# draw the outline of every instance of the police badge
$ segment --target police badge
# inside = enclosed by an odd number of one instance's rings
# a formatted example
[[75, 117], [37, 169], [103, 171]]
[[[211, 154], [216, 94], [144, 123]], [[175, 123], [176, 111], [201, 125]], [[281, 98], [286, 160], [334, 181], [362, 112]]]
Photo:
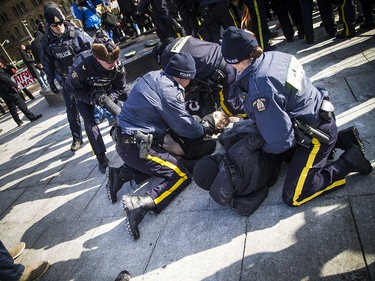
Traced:
[[260, 98], [256, 100], [252, 103], [254, 109], [258, 111], [259, 112], [265, 111], [267, 109], [268, 103], [268, 98]]

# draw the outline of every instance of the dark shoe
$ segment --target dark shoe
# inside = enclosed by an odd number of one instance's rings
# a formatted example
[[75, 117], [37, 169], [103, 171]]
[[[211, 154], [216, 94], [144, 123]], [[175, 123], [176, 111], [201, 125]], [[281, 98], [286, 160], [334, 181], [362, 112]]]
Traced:
[[345, 151], [340, 157], [340, 158], [348, 168], [349, 168], [350, 172], [357, 172], [361, 174], [366, 175], [370, 174], [373, 168], [372, 168], [371, 164], [365, 157], [362, 153], [360, 149], [355, 146], [352, 146], [346, 150]]
[[354, 146], [358, 147], [364, 156], [365, 154], [365, 148], [363, 142], [360, 137], [358, 131], [356, 127], [352, 126], [352, 127], [347, 128], [338, 132], [338, 138], [336, 143], [335, 146], [336, 147], [340, 149], [345, 150], [349, 148], [354, 145]]
[[82, 139], [81, 141], [73, 141], [72, 146], [71, 144], [70, 150], [74, 152], [80, 149], [83, 143]]
[[372, 23], [366, 23], [366, 22], [360, 25], [361, 30], [362, 29], [366, 29], [368, 30], [373, 29], [375, 28], [375, 24], [374, 22]]
[[148, 211], [152, 210], [155, 206], [153, 199], [148, 195], [124, 195], [122, 201], [123, 199], [123, 207], [126, 213], [126, 217], [125, 219], [127, 227], [129, 234], [134, 238], [132, 239], [137, 240], [140, 236], [138, 225], [139, 225]]
[[107, 180], [106, 189], [109, 201], [113, 203], [117, 202], [117, 194], [118, 192], [126, 182], [133, 180], [134, 176], [132, 172], [127, 168], [125, 164], [118, 168], [110, 167], [109, 167], [106, 174], [107, 176]]
[[116, 277], [115, 281], [130, 281], [131, 276], [130, 275], [128, 271], [124, 270], [120, 272], [120, 274]]
[[22, 281], [27, 281], [36, 280], [40, 278], [48, 269], [50, 267], [50, 263], [47, 261], [43, 261], [43, 262], [33, 265], [29, 266], [25, 266], [24, 272], [23, 273], [19, 280]]
[[22, 126], [24, 123], [23, 121], [19, 121], [21, 122], [17, 122], [18, 127]]
[[349, 32], [348, 36], [345, 32], [346, 31], [342, 31], [342, 32], [336, 34], [335, 37], [339, 39], [350, 38], [355, 37], [355, 33], [356, 35], [355, 31]]
[[17, 244], [16, 245], [9, 249], [7, 249], [9, 253], [12, 257], [14, 259], [15, 259], [20, 256], [23, 251], [24, 251], [26, 244], [23, 242], [21, 242]]
[[280, 34], [279, 33], [278, 31], [271, 31], [269, 34], [269, 38], [271, 39], [276, 37]]
[[99, 163], [99, 169], [102, 174], [105, 174], [106, 172], [107, 167], [108, 169], [108, 164], [109, 160], [108, 159], [104, 153], [100, 153], [102, 154], [97, 155], [97, 159]]
[[35, 117], [29, 121], [33, 122], [41, 118], [42, 116], [42, 114], [37, 114], [39, 115], [35, 115]]
[[315, 43], [314, 40], [308, 39], [306, 39], [304, 40], [306, 44], [314, 44]]

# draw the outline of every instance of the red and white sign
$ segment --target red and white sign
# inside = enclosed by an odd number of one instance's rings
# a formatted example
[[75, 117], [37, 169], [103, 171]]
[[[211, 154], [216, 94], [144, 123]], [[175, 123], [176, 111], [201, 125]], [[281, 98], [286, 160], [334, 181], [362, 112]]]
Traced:
[[23, 89], [37, 82], [37, 80], [31, 75], [30, 71], [26, 68], [21, 68], [23, 69], [18, 70], [16, 74], [15, 74], [10, 78], [17, 84], [20, 89]]

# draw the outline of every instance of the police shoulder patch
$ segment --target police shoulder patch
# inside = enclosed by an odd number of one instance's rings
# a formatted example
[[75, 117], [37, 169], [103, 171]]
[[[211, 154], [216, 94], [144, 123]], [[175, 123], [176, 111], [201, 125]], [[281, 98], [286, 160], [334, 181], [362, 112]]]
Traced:
[[253, 101], [252, 105], [253, 107], [256, 111], [261, 112], [266, 110], [268, 106], [268, 103], [269, 99], [265, 97], [261, 98], [259, 98], [254, 101]]
[[182, 92], [179, 92], [176, 96], [176, 100], [182, 103], [186, 102], [185, 101], [184, 96]]

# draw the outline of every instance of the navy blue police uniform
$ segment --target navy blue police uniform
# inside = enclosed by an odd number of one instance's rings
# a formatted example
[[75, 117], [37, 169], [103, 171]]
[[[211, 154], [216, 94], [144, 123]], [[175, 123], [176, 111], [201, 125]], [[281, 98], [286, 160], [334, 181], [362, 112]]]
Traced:
[[184, 53], [178, 53], [171, 58], [165, 70], [153, 71], [146, 74], [140, 78], [134, 86], [117, 119], [119, 127], [117, 142], [117, 152], [125, 163], [135, 174], [132, 178], [140, 180], [142, 176], [146, 179], [152, 176], [163, 178], [162, 182], [152, 187], [144, 195], [135, 195], [127, 194], [123, 196], [123, 203], [126, 214], [125, 222], [132, 237], [137, 240], [140, 236], [138, 226], [148, 211], [154, 210], [156, 213], [160, 213], [180, 192], [190, 184], [192, 178], [186, 166], [172, 154], [163, 149], [164, 136], [171, 130], [180, 136], [189, 139], [201, 140], [207, 134], [215, 134], [215, 125], [212, 115], [208, 119], [203, 118], [204, 122], [200, 123], [185, 110], [185, 93], [184, 89], [195, 76], [196, 70], [194, 60], [190, 54]]
[[199, 5], [199, 9], [200, 15], [203, 20], [208, 32], [203, 34], [203, 39], [212, 42], [219, 43], [221, 35], [221, 27], [226, 29], [230, 26], [237, 26], [236, 22], [227, 5], [227, 1], [223, 0], [198, 0]]
[[277, 154], [281, 157], [287, 156], [290, 166], [283, 187], [283, 201], [290, 206], [298, 206], [307, 202], [320, 195], [346, 184], [345, 176], [353, 171], [368, 174], [373, 170], [370, 163], [364, 156], [364, 152], [358, 147], [357, 143], [350, 141], [344, 152], [337, 161], [327, 164], [328, 158], [338, 139], [338, 132], [333, 110], [333, 106], [328, 100], [328, 94], [326, 90], [315, 87], [305, 73], [302, 65], [293, 55], [279, 52], [263, 52], [258, 46], [257, 40], [248, 32], [235, 28], [229, 28], [223, 34], [222, 52], [225, 60], [242, 71], [238, 79], [237, 88], [244, 102], [244, 109], [249, 119], [255, 122], [264, 140], [262, 148], [267, 153]]
[[[196, 85], [199, 90], [203, 90], [197, 95], [206, 95], [212, 92], [205, 100], [213, 99], [217, 106], [221, 108], [227, 115], [241, 115], [245, 117], [242, 107], [242, 103], [239, 101], [237, 96], [232, 97], [230, 93], [230, 85], [236, 80], [236, 70], [229, 64], [225, 62], [221, 53], [221, 46], [218, 44], [198, 39], [191, 36], [186, 36], [181, 38], [177, 38], [167, 45], [160, 58], [161, 67], [164, 69], [171, 57], [177, 53], [181, 52], [188, 53], [194, 58], [197, 71], [194, 79], [187, 89], [187, 93], [186, 106], [191, 114], [195, 114], [201, 117], [213, 112], [215, 109], [211, 103], [203, 101], [203, 105], [199, 100], [190, 99], [191, 91]], [[210, 112], [206, 112], [204, 103], [209, 106]]]
[[92, 147], [93, 151], [96, 156], [100, 155], [106, 152], [106, 148], [102, 137], [94, 116], [95, 100], [96, 95], [100, 93], [104, 93], [110, 97], [113, 101], [117, 102], [117, 100], [126, 100], [127, 95], [130, 91], [129, 87], [126, 83], [126, 77], [124, 65], [119, 61], [116, 62], [116, 66], [111, 70], [105, 69], [96, 59], [91, 50], [87, 50], [78, 55], [71, 66], [70, 74], [66, 81], [66, 89], [77, 101], [77, 107], [83, 118], [86, 133]]
[[[344, 186], [346, 182], [345, 177], [348, 173], [348, 169], [337, 162], [327, 165], [327, 159], [337, 140], [337, 127], [334, 117], [329, 120], [324, 120], [319, 116], [319, 111], [323, 102], [328, 96], [328, 92], [313, 86], [310, 80], [305, 74], [302, 66], [293, 55], [277, 52], [266, 52], [252, 63], [241, 75], [238, 79], [248, 79], [247, 97], [244, 103], [244, 109], [250, 119], [254, 120], [265, 141], [262, 148], [267, 153], [280, 154], [290, 149], [294, 150], [288, 173], [284, 182], [283, 195], [284, 202], [291, 206], [298, 206], [314, 198], [323, 193], [338, 187]], [[312, 143], [308, 148], [296, 144], [296, 140], [292, 122], [294, 118], [324, 133], [329, 137], [328, 143], [323, 143], [316, 138], [312, 138]]]
[[[181, 162], [168, 152], [161, 147], [165, 134], [169, 128], [181, 136], [192, 139], [203, 138], [204, 134], [204, 129], [186, 110], [184, 105], [185, 95], [184, 89], [167, 73], [162, 70], [148, 73], [141, 77], [134, 86], [118, 117], [118, 124], [121, 128], [121, 137], [119, 137], [117, 145], [117, 151], [126, 165], [137, 170], [137, 172], [143, 174], [145, 179], [151, 176], [155, 176], [165, 178], [162, 182], [147, 192], [154, 201], [157, 213], [159, 213], [185, 188], [189, 185], [192, 179], [191, 175]], [[136, 142], [129, 144], [125, 140], [132, 139], [135, 135], [135, 131], [140, 131], [145, 134], [151, 134], [154, 140], [148, 153], [145, 159], [139, 157], [139, 148]]]
[[[43, 39], [42, 44], [42, 51], [41, 62], [45, 67], [45, 71], [47, 75], [47, 79], [52, 91], [57, 91], [54, 81], [57, 72], [63, 79], [64, 83], [66, 78], [75, 57], [81, 52], [91, 48], [92, 40], [86, 33], [70, 24], [69, 22], [64, 22], [65, 27], [65, 31], [63, 34], [59, 35], [54, 34], [50, 27]], [[65, 87], [63, 87], [63, 95], [65, 103], [68, 121], [73, 138], [73, 141], [82, 142], [82, 131], [80, 119], [76, 104], [75, 98], [66, 91]]]

